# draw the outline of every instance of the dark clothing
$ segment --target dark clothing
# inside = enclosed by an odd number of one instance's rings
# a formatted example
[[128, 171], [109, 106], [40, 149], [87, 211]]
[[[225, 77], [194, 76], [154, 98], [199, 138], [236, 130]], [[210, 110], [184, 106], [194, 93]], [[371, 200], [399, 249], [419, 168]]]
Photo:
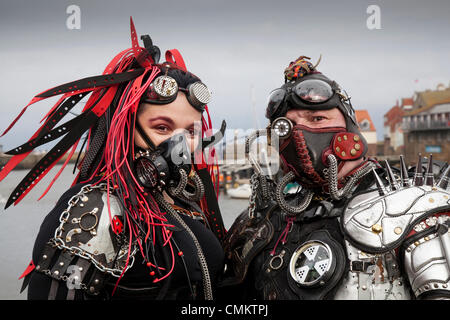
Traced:
[[[106, 280], [104, 289], [100, 295], [95, 297], [88, 296], [81, 290], [76, 290], [74, 299], [85, 299], [89, 298], [102, 299], [153, 299], [157, 298], [164, 299], [192, 299], [191, 285], [195, 285], [197, 292], [197, 298], [202, 298], [202, 294], [198, 292], [202, 290], [202, 275], [197, 256], [197, 251], [192, 239], [184, 229], [176, 222], [168, 218], [168, 222], [179, 228], [173, 231], [172, 240], [174, 255], [174, 269], [168, 277], [157, 283], [152, 282], [158, 275], [151, 276], [149, 268], [146, 264], [139, 249], [135, 255], [134, 265], [123, 275], [113, 296], [111, 294], [116, 284], [118, 278], [108, 275]], [[220, 243], [216, 237], [203, 223], [188, 216], [180, 215], [184, 221], [197, 237], [206, 258], [211, 279], [214, 287], [223, 269], [224, 254]], [[63, 210], [67, 208], [69, 199], [81, 190], [82, 185], [77, 185], [63, 194], [53, 210], [47, 215], [42, 224], [33, 249], [33, 258], [34, 264], [38, 261], [46, 243], [55, 235], [55, 231], [60, 224], [59, 219]], [[28, 289], [28, 299], [48, 299], [52, 278], [40, 272], [33, 272]], [[167, 246], [163, 248], [160, 241], [156, 241], [155, 255], [160, 266], [170, 270], [172, 263], [172, 257]], [[62, 281], [57, 292], [56, 299], [66, 299], [68, 288]], [[183, 259], [178, 255], [179, 250], [183, 252]]]

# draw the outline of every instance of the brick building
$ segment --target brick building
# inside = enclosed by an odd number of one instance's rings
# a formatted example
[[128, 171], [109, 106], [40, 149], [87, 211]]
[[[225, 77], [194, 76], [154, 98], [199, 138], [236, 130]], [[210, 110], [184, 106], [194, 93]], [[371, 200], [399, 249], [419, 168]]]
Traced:
[[419, 152], [426, 156], [433, 153], [433, 159], [444, 161], [450, 161], [450, 87], [446, 88], [442, 85], [439, 85], [436, 90], [428, 90], [421, 92], [416, 92], [413, 98], [413, 105], [411, 110], [403, 114], [403, 124], [405, 152], [405, 156], [410, 162], [415, 160]]
[[355, 110], [356, 119], [358, 123], [361, 133], [366, 140], [368, 145], [368, 149], [367, 156], [371, 156], [373, 157], [377, 155], [377, 139], [376, 130], [372, 120], [368, 111], [366, 110]]
[[384, 138], [383, 155], [397, 155], [404, 154], [404, 145], [403, 122], [403, 117], [404, 113], [412, 110], [413, 106], [413, 98], [402, 98], [400, 103], [397, 101], [396, 105], [391, 108], [384, 116]]

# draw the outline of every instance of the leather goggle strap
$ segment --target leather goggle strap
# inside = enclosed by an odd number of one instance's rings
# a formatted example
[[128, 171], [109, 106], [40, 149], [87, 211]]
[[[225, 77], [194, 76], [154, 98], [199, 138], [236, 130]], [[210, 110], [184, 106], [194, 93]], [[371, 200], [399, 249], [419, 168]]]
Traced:
[[135, 127], [142, 138], [149, 148], [152, 150], [156, 149], [155, 145], [154, 144], [145, 132], [139, 122], [137, 118], [135, 121]]

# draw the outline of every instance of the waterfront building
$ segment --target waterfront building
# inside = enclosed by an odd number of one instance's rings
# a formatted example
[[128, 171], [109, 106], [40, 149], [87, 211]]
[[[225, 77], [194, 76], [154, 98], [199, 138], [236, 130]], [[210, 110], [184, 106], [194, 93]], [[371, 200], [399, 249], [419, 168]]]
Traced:
[[419, 153], [425, 156], [433, 153], [433, 159], [437, 160], [446, 161], [450, 161], [450, 88], [441, 84], [434, 90], [428, 90], [421, 92], [415, 92], [413, 99], [413, 104], [411, 110], [404, 112], [403, 117], [402, 127], [404, 134], [405, 157], [410, 161], [414, 161]]

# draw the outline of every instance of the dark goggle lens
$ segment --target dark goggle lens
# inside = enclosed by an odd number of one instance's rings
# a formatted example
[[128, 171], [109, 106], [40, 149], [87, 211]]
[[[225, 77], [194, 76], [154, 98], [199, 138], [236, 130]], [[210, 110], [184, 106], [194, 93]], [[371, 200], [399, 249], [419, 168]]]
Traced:
[[294, 91], [297, 96], [304, 101], [314, 103], [321, 103], [326, 101], [330, 99], [333, 95], [333, 90], [329, 84], [323, 81], [319, 80], [306, 80], [301, 82], [295, 86]]
[[285, 89], [283, 89], [279, 88], [271, 92], [269, 96], [268, 101], [266, 112], [266, 117], [270, 118], [271, 117], [275, 114], [284, 100], [286, 95], [286, 93]]

